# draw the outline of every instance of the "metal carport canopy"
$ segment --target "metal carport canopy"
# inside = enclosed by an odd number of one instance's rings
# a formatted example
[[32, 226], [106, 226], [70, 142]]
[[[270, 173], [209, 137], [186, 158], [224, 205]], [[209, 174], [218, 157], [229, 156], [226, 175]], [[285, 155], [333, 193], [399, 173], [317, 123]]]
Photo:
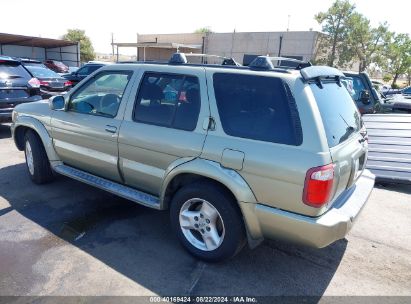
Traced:
[[5, 45], [16, 45], [34, 47], [48, 48], [52, 48], [68, 46], [77, 45], [77, 43], [75, 42], [64, 40], [55, 39], [38, 37], [19, 35], [3, 33], [0, 33], [0, 44]]
[[[0, 55], [6, 55], [16, 57], [25, 57], [35, 59], [41, 59], [45, 60], [48, 59], [57, 60], [69, 63], [69, 65], [73, 65], [79, 66], [80, 60], [80, 56], [79, 43], [66, 40], [21, 35], [4, 33], [0, 33]], [[27, 48], [42, 50], [44, 50], [43, 54], [39, 55], [37, 50], [36, 56], [31, 56], [27, 50]], [[19, 47], [23, 47], [27, 51], [15, 51]], [[10, 49], [14, 47], [14, 50]]]

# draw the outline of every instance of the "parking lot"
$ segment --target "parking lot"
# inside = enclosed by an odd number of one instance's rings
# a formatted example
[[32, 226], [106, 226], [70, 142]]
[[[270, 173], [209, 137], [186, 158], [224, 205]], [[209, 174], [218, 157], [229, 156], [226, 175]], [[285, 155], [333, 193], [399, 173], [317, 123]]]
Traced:
[[256, 296], [269, 295], [411, 295], [411, 186], [377, 186], [358, 221], [346, 239], [320, 250], [267, 241], [254, 250], [245, 249], [231, 261], [218, 264], [208, 264], [198, 261], [184, 251], [172, 233], [167, 212], [160, 212], [139, 206], [133, 203], [67, 178], [59, 177], [54, 183], [42, 186], [34, 185], [29, 179], [24, 162], [24, 153], [17, 151], [10, 137], [8, 125], [0, 125], [0, 295], [7, 295], [238, 295]]

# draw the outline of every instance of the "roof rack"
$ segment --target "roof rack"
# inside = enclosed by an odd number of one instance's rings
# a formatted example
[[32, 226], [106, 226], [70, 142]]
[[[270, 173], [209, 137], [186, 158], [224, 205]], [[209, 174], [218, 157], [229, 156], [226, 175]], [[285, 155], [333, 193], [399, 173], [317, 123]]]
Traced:
[[186, 64], [187, 62], [187, 57], [191, 57], [210, 58], [215, 58], [222, 59], [222, 65], [237, 66], [241, 66], [241, 64], [237, 63], [233, 58], [216, 55], [208, 54], [189, 53], [187, 54], [178, 52], [173, 54], [169, 61], [170, 64]]
[[[280, 68], [293, 69], [300, 70], [307, 67], [311, 66], [313, 65], [309, 62], [304, 61], [292, 58], [282, 57], [259, 56], [258, 56], [251, 62], [249, 66], [251, 69], [262, 70], [272, 70], [275, 68]], [[295, 66], [286, 66], [279, 64], [280, 65], [275, 65], [274, 66], [273, 61], [282, 62], [284, 61], [288, 62], [292, 62], [298, 64]]]

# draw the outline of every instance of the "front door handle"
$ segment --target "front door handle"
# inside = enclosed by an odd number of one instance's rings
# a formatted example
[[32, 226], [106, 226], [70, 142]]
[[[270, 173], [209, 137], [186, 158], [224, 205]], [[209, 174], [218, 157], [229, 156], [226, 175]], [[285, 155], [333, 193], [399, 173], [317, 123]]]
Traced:
[[109, 125], [106, 125], [105, 130], [106, 131], [110, 133], [114, 133], [113, 134], [117, 132], [117, 127]]

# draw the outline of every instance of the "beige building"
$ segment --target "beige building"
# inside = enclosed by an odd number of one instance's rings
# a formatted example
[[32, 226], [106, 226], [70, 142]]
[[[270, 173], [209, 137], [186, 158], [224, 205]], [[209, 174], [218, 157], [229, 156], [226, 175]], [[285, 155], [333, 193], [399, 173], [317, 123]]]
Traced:
[[312, 60], [315, 56], [319, 37], [321, 33], [314, 31], [288, 31], [286, 32], [249, 32], [215, 33], [199, 34], [195, 33], [177, 34], [161, 34], [137, 35], [137, 42], [113, 42], [113, 53], [118, 54], [121, 48], [127, 47], [136, 48], [136, 56], [138, 60], [154, 60], [167, 61], [174, 52], [178, 51], [186, 53], [203, 53], [217, 55], [234, 58], [239, 63], [246, 64], [258, 55], [282, 56], [306, 60]]

